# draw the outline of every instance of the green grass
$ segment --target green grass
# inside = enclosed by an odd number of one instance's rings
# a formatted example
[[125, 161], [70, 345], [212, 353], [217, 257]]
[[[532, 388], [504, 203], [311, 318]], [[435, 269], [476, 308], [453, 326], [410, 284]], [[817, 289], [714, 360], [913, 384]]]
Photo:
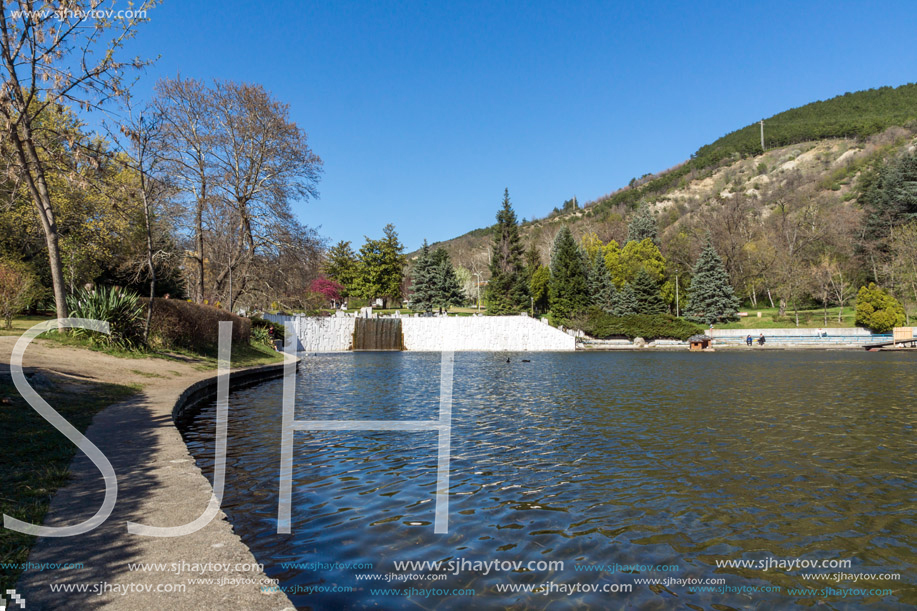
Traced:
[[[233, 346], [231, 357], [231, 367], [236, 368], [275, 364], [284, 361], [283, 353], [274, 350], [266, 345], [252, 343], [247, 345], [237, 344]], [[211, 370], [217, 367], [217, 358], [216, 349], [212, 353], [204, 354], [187, 351], [176, 351], [166, 354], [154, 354], [158, 358], [170, 358], [174, 360], [193, 361], [196, 368], [200, 370]]]
[[[30, 523], [42, 524], [54, 492], [68, 482], [69, 466], [77, 448], [35, 412], [20, 396], [11, 382], [4, 378], [0, 383], [0, 459], [0, 512]], [[108, 384], [76, 384], [67, 380], [66, 384], [55, 382], [50, 389], [42, 390], [42, 396], [79, 431], [85, 431], [97, 412], [136, 393], [139, 387]], [[0, 563], [25, 563], [36, 538], [0, 527]], [[13, 588], [20, 570], [0, 569], [0, 593]]]
[[41, 322], [44, 322], [52, 319], [52, 316], [17, 316], [12, 319], [12, 329], [7, 329], [4, 321], [0, 320], [0, 336], [20, 336], [31, 327]]
[[[775, 308], [745, 309], [739, 311], [748, 312], [749, 316], [741, 318], [736, 322], [716, 324], [714, 328], [725, 329], [746, 329], [791, 328], [796, 327], [795, 315], [792, 309], [787, 309], [783, 318], [778, 317], [779, 310]], [[838, 315], [839, 307], [829, 308], [827, 324], [825, 322], [823, 308], [799, 310], [799, 328], [832, 328], [855, 327], [855, 312], [852, 306], [843, 308], [842, 322], [838, 322]], [[756, 317], [759, 310], [762, 314], [761, 318]]]
[[[190, 363], [202, 370], [216, 369], [217, 364], [216, 349], [206, 353], [201, 353], [184, 350], [159, 351], [155, 350], [125, 350], [94, 343], [89, 338], [49, 331], [38, 337], [61, 346], [95, 351], [119, 358], [134, 359], [155, 358]], [[282, 354], [263, 344], [242, 345], [237, 343], [232, 347], [232, 367], [247, 367], [277, 363], [283, 360]], [[6, 335], [20, 335], [33, 325], [49, 319], [49, 317], [18, 317], [13, 319], [13, 330]]]

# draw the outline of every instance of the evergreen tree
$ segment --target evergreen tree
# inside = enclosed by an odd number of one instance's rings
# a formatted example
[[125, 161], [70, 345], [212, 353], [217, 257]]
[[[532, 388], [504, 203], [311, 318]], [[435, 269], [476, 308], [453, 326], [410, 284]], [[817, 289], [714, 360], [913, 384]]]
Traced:
[[639, 305], [636, 298], [634, 291], [631, 284], [627, 283], [616, 293], [613, 308], [613, 312], [614, 316], [628, 316], [637, 314]]
[[543, 313], [547, 311], [550, 305], [549, 299], [550, 291], [550, 283], [551, 277], [549, 268], [540, 264], [535, 270], [530, 281], [530, 293], [533, 300], [532, 305], [536, 313]]
[[737, 313], [739, 302], [735, 295], [728, 275], [722, 261], [708, 238], [707, 243], [696, 263], [693, 271], [688, 303], [684, 311], [686, 319], [707, 324], [712, 324], [718, 321], [734, 319]]
[[605, 263], [604, 255], [601, 249], [595, 251], [589, 271], [589, 285], [590, 303], [600, 308], [608, 314], [613, 313], [616, 290], [609, 271]]
[[551, 262], [550, 302], [552, 314], [560, 320], [566, 320], [589, 304], [588, 272], [584, 254], [574, 239], [568, 226], [563, 226], [556, 236], [552, 247]]
[[633, 284], [633, 290], [638, 306], [638, 312], [642, 314], [659, 314], [666, 313], [668, 309], [661, 295], [658, 283], [644, 270], [639, 270]]
[[528, 248], [525, 253], [525, 269], [528, 281], [530, 285], [535, 272], [541, 265], [540, 256], [533, 240], [530, 243]]
[[404, 249], [398, 238], [394, 225], [388, 224], [384, 229], [384, 238], [375, 241], [366, 236], [366, 243], [360, 248], [360, 258], [355, 287], [360, 296], [370, 300], [379, 297], [383, 299], [383, 307], [387, 307], [390, 301], [401, 301], [401, 287], [405, 262]]
[[420, 312], [430, 312], [434, 306], [436, 276], [435, 278], [435, 264], [428, 243], [424, 240], [421, 251], [412, 269], [412, 284], [411, 309]]
[[887, 292], [871, 283], [866, 287], [861, 287], [857, 295], [856, 306], [856, 324], [870, 329], [876, 333], [890, 333], [895, 326], [904, 326], [906, 318], [904, 309], [900, 302]]
[[342, 240], [328, 251], [325, 266], [325, 274], [331, 279], [336, 281], [344, 287], [340, 295], [346, 298], [354, 289], [359, 267], [359, 262], [356, 255], [352, 249], [350, 242]]
[[465, 299], [464, 293], [448, 254], [443, 248], [442, 250], [444, 257], [440, 257], [440, 263], [433, 268], [434, 285], [435, 289], [433, 299], [433, 306], [439, 308], [441, 312], [453, 306], [461, 306]]
[[917, 219], [917, 155], [912, 154], [892, 161], [865, 177], [861, 203], [865, 204], [868, 214], [866, 218], [865, 237], [872, 241], [881, 242], [880, 249], [884, 251], [886, 247], [884, 242], [893, 228]]
[[635, 241], [639, 242], [645, 239], [657, 240], [657, 226], [655, 218], [649, 208], [646, 204], [642, 204], [635, 212], [630, 221], [628, 228], [628, 242]]
[[494, 228], [494, 240], [490, 268], [491, 277], [485, 290], [485, 297], [487, 301], [488, 314], [508, 314], [517, 313], [528, 306], [528, 285], [523, 263], [523, 250], [516, 217], [511, 206], [507, 188], [506, 188], [501, 208], [497, 215], [497, 223]]

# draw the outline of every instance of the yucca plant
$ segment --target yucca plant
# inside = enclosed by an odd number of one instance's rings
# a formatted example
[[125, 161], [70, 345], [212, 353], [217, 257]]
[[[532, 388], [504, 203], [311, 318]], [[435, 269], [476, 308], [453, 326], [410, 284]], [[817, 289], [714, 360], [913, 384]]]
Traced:
[[84, 329], [74, 329], [74, 334], [88, 337], [95, 343], [131, 350], [143, 346], [143, 329], [144, 307], [136, 293], [118, 288], [103, 287], [89, 290], [83, 289], [68, 297], [68, 305], [71, 317], [99, 320], [109, 323], [111, 333], [107, 335]]
[[271, 345], [271, 340], [270, 335], [267, 329], [263, 327], [253, 327], [251, 333], [251, 343], [258, 343], [266, 345]]

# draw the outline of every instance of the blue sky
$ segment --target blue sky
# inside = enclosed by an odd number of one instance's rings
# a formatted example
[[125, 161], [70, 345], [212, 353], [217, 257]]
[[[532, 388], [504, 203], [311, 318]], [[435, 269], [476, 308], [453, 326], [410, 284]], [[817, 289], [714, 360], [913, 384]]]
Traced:
[[385, 223], [394, 223], [408, 250], [491, 224], [507, 186], [519, 217], [543, 216], [574, 194], [584, 203], [624, 185], [633, 177], [670, 167], [725, 133], [791, 107], [861, 89], [917, 81], [917, 14], [912, 3], [787, 2], [686, 2], [682, 3], [546, 2], [192, 2], [165, 0], [140, 30], [129, 51], [158, 59], [137, 84], [136, 96], [148, 99], [155, 80], [165, 75], [258, 82], [291, 107], [291, 116], [309, 135], [311, 146], [326, 163], [318, 200], [295, 203], [297, 215], [333, 242], [350, 239], [357, 248], [366, 234], [378, 238]]

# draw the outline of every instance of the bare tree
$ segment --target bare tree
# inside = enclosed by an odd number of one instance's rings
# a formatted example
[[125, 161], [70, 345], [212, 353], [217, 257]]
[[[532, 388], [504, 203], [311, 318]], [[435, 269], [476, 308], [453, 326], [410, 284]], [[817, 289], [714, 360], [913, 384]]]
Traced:
[[239, 290], [245, 290], [252, 262], [261, 248], [282, 246], [275, 237], [278, 227], [290, 226], [294, 221], [289, 201], [317, 197], [317, 183], [322, 171], [322, 161], [308, 146], [307, 135], [290, 119], [288, 106], [274, 100], [262, 86], [243, 83], [217, 82], [212, 92], [215, 130], [214, 167], [219, 178], [218, 187], [222, 199], [233, 208], [238, 218], [237, 236], [227, 268], [215, 277], [216, 290], [221, 291], [230, 272], [238, 278]]
[[203, 82], [191, 79], [176, 78], [159, 81], [156, 86], [157, 96], [155, 104], [163, 122], [162, 129], [169, 146], [163, 153], [167, 160], [168, 171], [175, 182], [187, 196], [193, 210], [191, 224], [194, 248], [188, 255], [194, 261], [195, 272], [193, 297], [199, 303], [205, 299], [205, 238], [204, 213], [218, 178], [214, 175], [212, 155], [215, 141], [213, 119], [213, 97]]
[[157, 284], [157, 259], [169, 254], [156, 247], [158, 241], [154, 234], [157, 217], [171, 193], [169, 186], [162, 178], [163, 155], [162, 128], [163, 123], [161, 115], [152, 108], [135, 114], [129, 99], [126, 104], [128, 116], [120, 125], [120, 130], [126, 139], [125, 148], [129, 154], [119, 158], [136, 177], [136, 186], [131, 189], [140, 205], [144, 226], [143, 231], [145, 239], [145, 267], [149, 275], [149, 302], [144, 332], [144, 341], [148, 340], [153, 313]]
[[[53, 3], [21, 0], [4, 4], [0, 17], [0, 68], [3, 84], [0, 93], [0, 129], [9, 140], [15, 155], [16, 171], [26, 187], [39, 215], [47, 245], [57, 316], [62, 319], [68, 315], [57, 225], [48, 175], [48, 161], [39, 153], [38, 130], [50, 128], [42, 125], [43, 116], [58, 105], [70, 103], [85, 111], [96, 109], [126, 89], [122, 79], [125, 68], [142, 66], [146, 63], [139, 60], [124, 62], [116, 60], [116, 54], [134, 33], [138, 24], [146, 19], [146, 13], [152, 3], [145, 2], [129, 11], [136, 16], [126, 19], [89, 18], [89, 12], [100, 8], [105, 3], [95, 0], [81, 1], [75, 0], [56, 10]], [[73, 134], [59, 133], [58, 138], [73, 141]], [[7, 12], [6, 6], [16, 5], [19, 10]]]

